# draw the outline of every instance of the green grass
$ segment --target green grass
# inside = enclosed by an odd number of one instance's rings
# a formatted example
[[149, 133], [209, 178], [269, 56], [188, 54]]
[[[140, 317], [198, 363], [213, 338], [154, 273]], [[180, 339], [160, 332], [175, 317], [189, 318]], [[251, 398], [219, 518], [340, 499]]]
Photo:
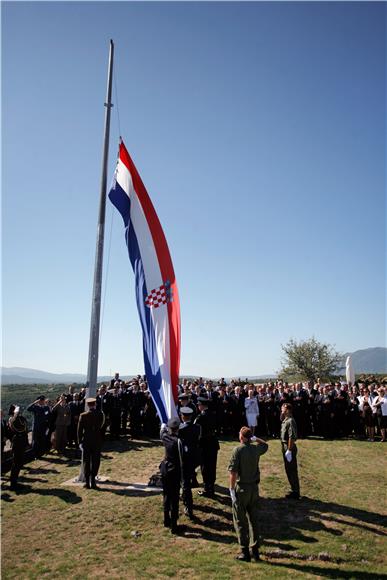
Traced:
[[[100, 472], [116, 483], [103, 485], [100, 491], [61, 486], [63, 482], [78, 474], [79, 460], [67, 461], [52, 455], [27, 465], [23, 473], [23, 489], [17, 494], [9, 492], [6, 477], [2, 497], [2, 578], [118, 578], [141, 579], [164, 578], [310, 578], [379, 579], [387, 576], [386, 559], [386, 499], [384, 489], [387, 446], [380, 443], [304, 440], [299, 442], [299, 468], [303, 498], [300, 502], [290, 503], [282, 498], [288, 490], [278, 441], [270, 441], [268, 453], [261, 458], [261, 508], [262, 563], [241, 563], [233, 560], [238, 548], [233, 527], [228, 492], [227, 464], [235, 441], [222, 441], [218, 462], [217, 500], [194, 498], [197, 521], [191, 522], [182, 515], [179, 522], [183, 531], [176, 537], [162, 527], [162, 496], [128, 492], [122, 484], [145, 481], [155, 472], [164, 452], [158, 442], [145, 440], [105, 445]], [[139, 531], [138, 538], [131, 534]]]

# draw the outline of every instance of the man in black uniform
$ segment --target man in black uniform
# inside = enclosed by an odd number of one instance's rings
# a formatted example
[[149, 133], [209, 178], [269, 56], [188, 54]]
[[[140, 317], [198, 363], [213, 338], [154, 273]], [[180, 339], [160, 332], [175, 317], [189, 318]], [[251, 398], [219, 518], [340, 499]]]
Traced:
[[197, 413], [197, 409], [195, 405], [192, 401], [190, 396], [186, 393], [183, 393], [178, 396], [178, 400], [177, 411], [179, 415], [182, 407], [188, 407], [192, 409], [193, 413], [192, 420], [196, 417]]
[[214, 497], [214, 489], [216, 478], [216, 474], [217, 456], [219, 448], [219, 443], [215, 431], [216, 427], [214, 417], [208, 410], [208, 397], [198, 397], [198, 408], [200, 413], [195, 420], [195, 424], [200, 426], [201, 430], [199, 439], [200, 459], [200, 463], [204, 486], [204, 490], [198, 492], [199, 495], [207, 497]]
[[183, 406], [180, 410], [182, 422], [179, 428], [178, 436], [182, 443], [182, 448], [183, 452], [182, 459], [182, 495], [185, 508], [184, 512], [191, 520], [193, 518], [192, 480], [195, 473], [195, 469], [199, 464], [199, 448], [200, 426], [192, 423], [192, 418], [193, 412], [191, 408]]
[[117, 381], [114, 386], [113, 391], [110, 395], [110, 435], [111, 439], [120, 439], [121, 415], [121, 398], [119, 390], [119, 384]]
[[164, 527], [170, 527], [172, 533], [177, 533], [177, 524], [179, 512], [179, 495], [181, 479], [181, 467], [183, 452], [181, 440], [177, 436], [179, 430], [180, 422], [179, 418], [173, 418], [168, 421], [167, 426], [163, 423], [160, 433], [160, 438], [164, 445], [165, 451], [165, 456], [160, 465], [160, 469], [162, 477], [163, 491], [164, 521]]
[[32, 412], [34, 416], [32, 431], [32, 447], [35, 458], [41, 458], [47, 451], [49, 447], [49, 436], [50, 416], [51, 414], [49, 406], [45, 403], [46, 399], [44, 395], [41, 395], [37, 400], [27, 407], [27, 411]]
[[103, 428], [105, 420], [105, 416], [101, 410], [96, 409], [96, 398], [87, 398], [86, 403], [90, 408], [85, 412], [80, 415], [78, 426], [78, 438], [79, 444], [83, 452], [82, 456], [84, 472], [86, 481], [84, 487], [88, 489], [92, 488], [97, 489], [95, 479], [98, 473], [100, 462], [101, 449], [103, 440]]
[[8, 434], [12, 447], [12, 463], [10, 477], [10, 490], [17, 490], [17, 480], [24, 461], [25, 452], [28, 442], [28, 428], [26, 419], [23, 416], [19, 414], [19, 407], [11, 404], [9, 411], [10, 417], [8, 423]]

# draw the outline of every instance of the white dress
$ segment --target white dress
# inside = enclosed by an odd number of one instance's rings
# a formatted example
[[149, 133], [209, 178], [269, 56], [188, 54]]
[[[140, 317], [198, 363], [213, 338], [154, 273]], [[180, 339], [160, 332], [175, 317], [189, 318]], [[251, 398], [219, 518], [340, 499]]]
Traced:
[[245, 401], [245, 405], [246, 417], [248, 427], [253, 427], [257, 426], [257, 419], [259, 415], [259, 409], [257, 401], [255, 397], [251, 399], [246, 397]]

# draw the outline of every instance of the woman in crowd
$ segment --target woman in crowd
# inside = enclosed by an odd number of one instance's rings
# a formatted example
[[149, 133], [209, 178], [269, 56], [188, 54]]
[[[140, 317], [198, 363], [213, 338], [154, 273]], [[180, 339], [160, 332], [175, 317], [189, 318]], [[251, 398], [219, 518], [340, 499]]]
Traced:
[[384, 388], [380, 387], [378, 392], [378, 396], [373, 400], [373, 405], [372, 405], [375, 410], [378, 424], [380, 430], [381, 438], [381, 442], [386, 442], [387, 417], [387, 395]]
[[253, 437], [256, 428], [259, 414], [259, 409], [257, 399], [254, 395], [254, 392], [251, 388], [248, 392], [248, 396], [245, 400], [245, 408], [247, 424], [251, 430]]

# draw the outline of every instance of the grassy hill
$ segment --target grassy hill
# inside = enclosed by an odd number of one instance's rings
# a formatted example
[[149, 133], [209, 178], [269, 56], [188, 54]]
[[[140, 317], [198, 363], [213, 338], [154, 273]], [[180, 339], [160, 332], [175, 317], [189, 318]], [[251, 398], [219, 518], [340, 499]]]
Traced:
[[354, 441], [303, 440], [299, 442], [300, 472], [303, 500], [292, 504], [282, 498], [288, 490], [278, 441], [270, 441], [268, 453], [261, 459], [261, 528], [263, 561], [259, 563], [241, 563], [234, 560], [237, 548], [228, 493], [227, 465], [235, 441], [222, 441], [218, 464], [217, 497], [213, 500], [195, 497], [196, 522], [180, 516], [181, 532], [173, 537], [162, 525], [162, 499], [160, 495], [147, 495], [125, 489], [130, 482], [145, 482], [155, 472], [163, 454], [160, 442], [149, 440], [123, 441], [105, 444], [100, 473], [109, 477], [99, 492], [62, 484], [79, 473], [79, 457], [61, 458], [53, 454], [27, 465], [24, 474], [22, 491], [17, 494], [8, 491], [7, 480], [2, 493], [2, 572], [3, 579], [36, 578], [118, 578], [132, 579], [191, 578], [225, 579], [244, 578], [333, 578], [377, 580], [386, 577], [386, 498], [384, 492], [386, 448], [383, 444]]

